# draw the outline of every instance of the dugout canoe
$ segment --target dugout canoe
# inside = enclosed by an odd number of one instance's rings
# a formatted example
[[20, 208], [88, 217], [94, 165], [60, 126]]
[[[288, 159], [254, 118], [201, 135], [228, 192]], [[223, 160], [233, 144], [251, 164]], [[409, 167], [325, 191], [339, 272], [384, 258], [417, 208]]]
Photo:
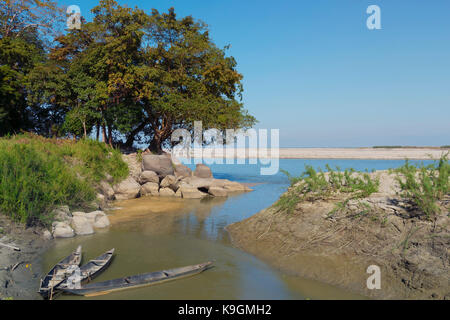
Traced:
[[116, 249], [111, 249], [102, 255], [90, 261], [86, 264], [79, 268], [79, 274], [77, 270], [71, 277], [70, 277], [65, 280], [59, 285], [55, 288], [59, 290], [66, 288], [75, 288], [78, 284], [82, 284], [86, 282], [89, 282], [95, 278], [109, 266], [112, 260], [115, 250]]
[[82, 255], [82, 247], [78, 245], [78, 248], [68, 256], [55, 265], [41, 282], [39, 292], [45, 299], [50, 298], [53, 293], [54, 289], [63, 282], [66, 278], [72, 274], [76, 267], [80, 266]]
[[133, 276], [102, 282], [89, 284], [84, 286], [79, 289], [72, 289], [66, 288], [61, 290], [65, 293], [82, 296], [96, 296], [105, 295], [113, 292], [137, 288], [153, 285], [160, 284], [165, 282], [172, 281], [192, 276], [199, 274], [210, 268], [212, 266], [212, 262], [208, 262], [202, 264], [180, 268], [156, 272]]

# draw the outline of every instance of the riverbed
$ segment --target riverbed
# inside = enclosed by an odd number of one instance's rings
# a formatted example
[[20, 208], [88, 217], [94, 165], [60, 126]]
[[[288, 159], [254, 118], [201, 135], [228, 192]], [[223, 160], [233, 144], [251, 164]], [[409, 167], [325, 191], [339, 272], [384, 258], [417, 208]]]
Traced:
[[[289, 184], [288, 179], [281, 173], [274, 176], [260, 176], [260, 165], [211, 165], [215, 178], [226, 179], [252, 184], [253, 192], [235, 195], [225, 199], [213, 199], [193, 200], [154, 198], [144, 198], [114, 203], [115, 209], [108, 212], [112, 223], [110, 228], [91, 236], [57, 240], [43, 256], [43, 270], [49, 270], [55, 263], [68, 254], [78, 245], [83, 245], [84, 262], [91, 259], [112, 248], [116, 248], [116, 255], [110, 267], [94, 281], [102, 281], [126, 276], [196, 264], [208, 261], [214, 261], [214, 268], [198, 276], [162, 285], [114, 293], [109, 295], [92, 298], [84, 298], [60, 295], [59, 299], [215, 299], [360, 299], [365, 298], [341, 289], [314, 281], [284, 274], [252, 256], [233, 247], [225, 228], [229, 224], [245, 219], [272, 205], [287, 188]], [[333, 167], [382, 170], [401, 166], [404, 161], [370, 160], [280, 160], [280, 167], [294, 174], [302, 173], [305, 164], [323, 168], [328, 163]]]

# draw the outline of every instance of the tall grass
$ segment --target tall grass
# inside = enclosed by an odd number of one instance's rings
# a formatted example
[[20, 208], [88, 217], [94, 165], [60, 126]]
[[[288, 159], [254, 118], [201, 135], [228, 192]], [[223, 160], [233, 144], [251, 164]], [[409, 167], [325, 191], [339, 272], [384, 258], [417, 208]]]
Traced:
[[402, 167], [394, 170], [397, 174], [396, 178], [402, 191], [401, 195], [405, 198], [410, 201], [430, 219], [441, 211], [438, 201], [443, 199], [450, 194], [450, 165], [448, 159], [448, 154], [445, 154], [439, 161], [427, 166], [422, 165], [418, 166], [411, 165], [408, 160]]
[[108, 148], [104, 144], [89, 140], [78, 141], [45, 139], [28, 133], [0, 139], [0, 212], [28, 225], [37, 224], [49, 225], [52, 221], [51, 212], [55, 206], [60, 205], [78, 206], [91, 201], [95, 198], [95, 184], [110, 174], [115, 181], [125, 178], [128, 173], [128, 167], [122, 160], [119, 151]]
[[310, 201], [323, 200], [328, 198], [335, 194], [350, 194], [352, 199], [363, 198], [378, 191], [379, 184], [379, 180], [370, 176], [368, 172], [358, 172], [353, 169], [347, 169], [343, 171], [338, 167], [334, 170], [327, 164], [327, 172], [320, 170], [316, 171], [312, 166], [305, 166], [305, 171], [298, 177], [293, 176], [287, 172], [282, 170], [283, 173], [287, 175], [291, 183], [291, 187], [289, 191], [283, 195], [275, 205], [280, 211], [284, 211], [290, 213], [294, 210], [297, 204], [302, 201]]

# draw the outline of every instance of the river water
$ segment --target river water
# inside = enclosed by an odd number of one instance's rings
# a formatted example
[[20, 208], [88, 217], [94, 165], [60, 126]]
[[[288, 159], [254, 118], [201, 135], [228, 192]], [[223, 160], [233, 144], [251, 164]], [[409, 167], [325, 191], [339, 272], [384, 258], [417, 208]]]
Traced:
[[[274, 176], [260, 176], [260, 165], [238, 165], [211, 165], [215, 177], [253, 184], [254, 192], [232, 196], [227, 199], [213, 199], [193, 200], [154, 198], [143, 198], [115, 203], [116, 209], [109, 212], [112, 225], [108, 230], [97, 232], [95, 235], [55, 241], [54, 245], [43, 256], [43, 270], [48, 270], [62, 258], [68, 255], [78, 245], [83, 245], [83, 263], [112, 248], [116, 248], [116, 255], [110, 267], [94, 281], [103, 281], [138, 274], [191, 265], [213, 260], [215, 268], [197, 276], [161, 285], [113, 293], [105, 296], [90, 298], [67, 296], [59, 296], [58, 299], [191, 299], [361, 299], [362, 297], [334, 287], [314, 281], [284, 274], [252, 256], [233, 247], [224, 228], [229, 224], [243, 220], [272, 205], [287, 188], [289, 184], [288, 179], [281, 173]], [[333, 167], [383, 170], [400, 166], [405, 161], [363, 160], [280, 160], [280, 168], [288, 171], [292, 174], [300, 174], [306, 164], [324, 168], [327, 163]]]

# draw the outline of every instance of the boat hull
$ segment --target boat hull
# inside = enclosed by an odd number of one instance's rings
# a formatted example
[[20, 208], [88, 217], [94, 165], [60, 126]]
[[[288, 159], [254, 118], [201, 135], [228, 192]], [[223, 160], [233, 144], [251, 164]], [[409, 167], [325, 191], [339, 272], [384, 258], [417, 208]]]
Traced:
[[207, 263], [191, 266], [169, 270], [150, 273], [101, 282], [102, 283], [95, 283], [84, 286], [79, 289], [63, 289], [62, 291], [68, 294], [83, 296], [96, 296], [108, 294], [114, 292], [138, 288], [159, 284], [192, 276], [202, 273], [211, 267], [213, 263], [209, 262]]

